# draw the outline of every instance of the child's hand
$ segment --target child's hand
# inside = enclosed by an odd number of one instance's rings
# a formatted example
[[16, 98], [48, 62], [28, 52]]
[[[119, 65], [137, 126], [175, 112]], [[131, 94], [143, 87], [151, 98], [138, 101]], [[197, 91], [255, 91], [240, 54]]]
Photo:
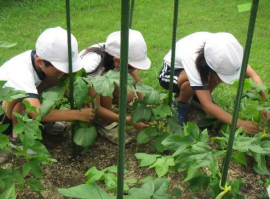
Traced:
[[80, 111], [80, 115], [79, 120], [82, 121], [86, 122], [90, 122], [94, 119], [95, 115], [95, 110], [92, 108], [82, 108], [82, 109], [78, 111]]
[[270, 111], [263, 110], [260, 112], [262, 119], [263, 117], [264, 123], [265, 123], [269, 121], [270, 117]]
[[149, 127], [149, 124], [144, 122], [139, 122], [137, 123], [133, 123], [134, 128], [137, 130], [141, 130], [146, 128]]
[[249, 121], [239, 120], [238, 127], [242, 127], [244, 129], [242, 130], [246, 132], [250, 135], [254, 135], [262, 131], [264, 129], [256, 122]]

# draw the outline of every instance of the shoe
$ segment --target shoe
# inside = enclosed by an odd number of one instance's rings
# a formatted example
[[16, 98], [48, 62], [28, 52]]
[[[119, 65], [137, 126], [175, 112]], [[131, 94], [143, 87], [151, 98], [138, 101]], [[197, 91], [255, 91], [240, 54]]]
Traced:
[[[104, 127], [105, 126], [101, 126], [98, 131], [98, 132], [102, 137], [106, 138], [110, 141], [115, 144], [118, 144], [118, 123], [116, 122], [115, 122], [111, 123], [111, 124]], [[125, 134], [125, 144], [129, 144], [132, 140], [132, 138], [127, 134]]]
[[181, 127], [182, 126], [186, 123], [187, 123], [187, 119], [188, 109], [189, 104], [187, 103], [182, 102], [178, 102], [178, 123]]
[[44, 126], [44, 131], [48, 133], [48, 134], [55, 135], [59, 135], [63, 134], [63, 131], [64, 133], [66, 127], [64, 123], [65, 122], [46, 122], [41, 124], [45, 125]]
[[[197, 96], [195, 95], [194, 94], [190, 101], [190, 105], [191, 104], [196, 107], [203, 110], [203, 108]], [[211, 94], [211, 99], [214, 104], [217, 104], [213, 99]]]

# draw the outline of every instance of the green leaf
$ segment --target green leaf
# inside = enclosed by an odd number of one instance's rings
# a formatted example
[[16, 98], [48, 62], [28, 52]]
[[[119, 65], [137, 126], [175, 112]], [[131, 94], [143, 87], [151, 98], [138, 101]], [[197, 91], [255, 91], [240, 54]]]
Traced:
[[200, 130], [198, 126], [194, 123], [188, 122], [187, 125], [184, 126], [184, 131], [185, 135], [191, 135], [194, 139], [198, 141], [200, 136]]
[[244, 3], [246, 4], [242, 4], [238, 5], [238, 12], [243, 12], [250, 11], [252, 6], [252, 3]]
[[156, 162], [149, 167], [150, 168], [154, 168], [155, 166], [156, 174], [157, 172], [159, 178], [163, 176], [168, 173], [169, 169], [170, 166], [174, 166], [175, 165], [174, 160], [171, 156], [163, 156], [160, 158], [158, 158]]
[[131, 179], [125, 180], [125, 183], [132, 184], [137, 183], [137, 179], [133, 178]]
[[149, 95], [153, 90], [154, 92], [154, 90], [151, 86], [140, 84], [142, 83], [137, 83], [136, 86], [136, 92], [147, 94]]
[[149, 176], [145, 177], [145, 178], [141, 180], [141, 184], [143, 184], [153, 180], [154, 180], [156, 179], [152, 176]]
[[[27, 96], [26, 92], [22, 91], [18, 91], [13, 88], [9, 87], [4, 87], [4, 89], [1, 85], [0, 90], [0, 101], [7, 101], [9, 102], [15, 99], [22, 98]], [[4, 81], [0, 81], [2, 83], [6, 82]]]
[[39, 165], [36, 164], [30, 161], [30, 162], [25, 163], [22, 167], [22, 171], [23, 177], [25, 177], [30, 173], [28, 172], [32, 171], [34, 175], [38, 178], [42, 178], [42, 171]]
[[247, 167], [246, 156], [245, 158], [245, 153], [239, 152], [234, 152], [231, 157], [231, 159], [233, 162], [241, 164]]
[[150, 120], [152, 112], [151, 114], [151, 108], [150, 108], [143, 104], [139, 103], [136, 108], [133, 114], [132, 113], [132, 117], [130, 121], [131, 123], [140, 122], [148, 122]]
[[164, 119], [172, 113], [170, 106], [169, 106], [166, 104], [162, 104], [158, 106], [157, 107], [152, 109], [152, 111], [155, 117], [158, 117], [160, 119]]
[[88, 95], [88, 89], [87, 85], [83, 79], [81, 78], [83, 77], [77, 77], [76, 81], [74, 83], [74, 90], [73, 95], [76, 107], [76, 108], [81, 109]]
[[216, 160], [217, 156], [221, 155], [224, 151], [219, 152], [215, 151], [210, 147], [204, 143], [200, 142], [190, 146], [192, 148], [188, 148], [183, 151], [179, 155], [176, 160], [176, 163], [179, 163], [185, 165], [186, 169], [190, 167], [191, 165], [194, 167], [199, 168], [208, 167], [214, 176], [218, 169], [218, 165]]
[[86, 183], [93, 183], [97, 181], [98, 181], [104, 177], [105, 173], [104, 171], [99, 171], [95, 166], [93, 167], [92, 167], [86, 172], [85, 177], [86, 175], [88, 179]]
[[164, 145], [166, 149], [175, 151], [179, 149], [179, 148], [184, 149], [186, 148], [186, 146], [190, 145], [196, 142], [196, 140], [190, 135], [183, 136], [179, 135], [170, 135], [170, 136], [166, 138], [166, 139], [162, 141], [162, 145]]
[[107, 193], [101, 188], [98, 185], [94, 184], [84, 184], [67, 189], [61, 188], [57, 190], [63, 195], [67, 197], [83, 199], [115, 199], [115, 196], [111, 196]]
[[156, 138], [154, 144], [155, 142], [155, 147], [157, 151], [162, 153], [163, 152], [165, 151], [165, 147], [162, 143], [169, 135], [170, 137], [170, 134], [166, 132], [162, 133]]
[[266, 160], [264, 155], [256, 154], [252, 153], [253, 156], [255, 161], [254, 162], [253, 169], [254, 167], [255, 172], [261, 175], [270, 175], [270, 173], [268, 169], [267, 170]]
[[145, 96], [142, 101], [142, 103], [143, 103], [147, 105], [154, 105], [158, 103], [159, 103], [160, 99], [160, 96], [158, 92], [154, 90], [155, 91], [150, 92], [152, 93], [146, 94], [145, 95]]
[[196, 192], [206, 190], [210, 183], [210, 177], [206, 175], [201, 175], [195, 178], [193, 178], [189, 181], [189, 185], [188, 187], [192, 192]]
[[182, 184], [194, 178], [199, 176], [200, 174], [200, 173], [197, 168], [191, 165], [188, 169], [187, 175], [183, 181], [182, 180]]
[[152, 154], [141, 153], [137, 153], [136, 152], [135, 157], [140, 160], [140, 164], [139, 165], [140, 167], [152, 165], [157, 159], [157, 158], [161, 156], [162, 155]]
[[181, 198], [182, 194], [182, 193], [181, 189], [177, 188], [174, 188], [172, 192], [172, 196], [173, 196]]
[[148, 128], [141, 130], [137, 137], [137, 145], [143, 144], [149, 142], [151, 138], [153, 138], [159, 135], [160, 135], [160, 133], [156, 127], [148, 127]]
[[86, 148], [90, 147], [95, 141], [97, 136], [97, 134], [96, 130], [94, 126], [92, 126], [88, 128], [80, 128], [76, 129], [75, 134], [73, 138], [74, 142], [78, 145], [83, 147]]
[[113, 173], [109, 173], [104, 175], [105, 183], [106, 186], [109, 190], [116, 189], [117, 185], [117, 178]]
[[0, 199], [16, 199], [15, 186], [14, 182], [13, 184], [12, 182], [11, 186], [10, 186], [0, 195]]
[[40, 181], [34, 178], [31, 178], [28, 182], [28, 184], [34, 191], [39, 193], [44, 190], [45, 190], [44, 186], [40, 183]]
[[50, 110], [57, 106], [59, 102], [63, 99], [65, 91], [65, 88], [63, 87], [51, 87], [42, 93], [41, 98], [41, 108], [40, 106], [41, 115], [42, 117], [48, 114]]
[[153, 180], [145, 183], [139, 188], [134, 188], [130, 189], [129, 194], [127, 197], [123, 197], [126, 199], [147, 199], [151, 198], [160, 199], [170, 199], [170, 197], [168, 193], [169, 187], [169, 183], [167, 179], [159, 178], [160, 179]]

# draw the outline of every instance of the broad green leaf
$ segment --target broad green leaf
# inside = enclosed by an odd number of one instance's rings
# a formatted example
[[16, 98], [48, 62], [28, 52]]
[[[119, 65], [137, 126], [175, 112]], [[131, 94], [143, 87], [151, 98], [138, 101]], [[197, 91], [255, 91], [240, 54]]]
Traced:
[[113, 173], [109, 173], [104, 175], [105, 183], [106, 186], [109, 190], [116, 189], [117, 185], [117, 178]]
[[184, 133], [182, 127], [179, 126], [178, 121], [177, 115], [176, 117], [175, 115], [167, 119], [167, 130], [168, 132], [172, 132], [172, 133], [184, 136]]
[[[0, 134], [2, 134], [2, 132], [3, 132], [8, 128], [9, 124], [1, 124], [0, 122]], [[0, 146], [0, 148], [1, 148], [1, 147]]]
[[21, 189], [24, 189], [25, 188], [24, 179], [23, 175], [19, 172], [17, 171], [13, 171], [11, 174], [13, 179], [18, 182], [18, 186], [19, 185], [18, 187]]
[[188, 169], [187, 175], [183, 181], [182, 180], [182, 184], [194, 178], [199, 176], [200, 174], [200, 173], [197, 168], [191, 165]]
[[35, 140], [34, 144], [29, 148], [31, 149], [37, 153], [37, 156], [41, 157], [45, 157], [48, 158], [51, 156], [49, 152], [45, 146], [46, 145], [44, 145], [39, 141]]
[[41, 108], [40, 106], [41, 115], [42, 117], [48, 114], [51, 109], [58, 105], [59, 102], [63, 99], [65, 91], [65, 88], [63, 87], [52, 87], [42, 93], [41, 98]]
[[131, 123], [140, 122], [148, 122], [150, 120], [152, 112], [151, 114], [151, 108], [150, 108], [143, 104], [139, 103], [136, 108], [133, 114], [132, 113], [132, 117], [130, 121]]
[[34, 178], [31, 178], [28, 182], [28, 184], [34, 191], [39, 193], [44, 190], [45, 190], [44, 186], [40, 183], [40, 181]]
[[170, 134], [166, 132], [162, 133], [156, 138], [154, 142], [156, 150], [159, 152], [165, 152], [163, 151], [167, 148], [161, 143], [169, 136], [170, 136]]
[[115, 199], [115, 196], [111, 196], [107, 193], [101, 188], [97, 185], [93, 183], [94, 184], [84, 184], [70, 188], [67, 189], [61, 188], [57, 190], [63, 195], [67, 197], [82, 199]]
[[[112, 173], [117, 173], [117, 166], [109, 166], [111, 167], [107, 167], [106, 170]], [[125, 171], [126, 173], [126, 170]]]
[[270, 173], [268, 169], [267, 170], [266, 160], [264, 155], [256, 154], [253, 153], [254, 161], [255, 159], [253, 167], [256, 173], [257, 173], [261, 175], [270, 175]]
[[198, 142], [202, 142], [206, 144], [209, 138], [208, 134], [208, 130], [206, 129], [204, 130], [200, 133], [200, 135], [198, 141]]
[[200, 168], [207, 167], [211, 171], [213, 175], [217, 172], [218, 168], [218, 165], [216, 160], [217, 156], [222, 155], [220, 154], [224, 153], [223, 151], [219, 152], [214, 151], [213, 149], [204, 143], [200, 142], [190, 146], [192, 148], [188, 148], [183, 151], [179, 155], [176, 160], [176, 163], [180, 163], [185, 165], [186, 169], [187, 169], [192, 165], [193, 167]]
[[141, 130], [137, 137], [137, 145], [143, 144], [149, 142], [151, 138], [153, 138], [161, 134], [156, 127], [151, 127], [151, 126], [145, 129]]
[[153, 105], [157, 104], [160, 100], [160, 96], [158, 92], [154, 90], [150, 93], [149, 94], [145, 94], [145, 96], [143, 100], [142, 99], [142, 103], [146, 104], [147, 105]]
[[97, 77], [92, 80], [94, 88], [97, 93], [98, 94], [102, 96], [107, 96], [112, 98], [113, 96], [112, 94], [115, 88], [115, 86], [114, 81], [113, 81], [106, 76], [99, 76]]
[[31, 162], [26, 162], [22, 167], [22, 171], [23, 177], [25, 177], [30, 173], [28, 172], [32, 171], [34, 175], [38, 178], [42, 178], [42, 171], [39, 165], [34, 163], [30, 161]]
[[14, 46], [18, 44], [17, 43], [13, 43], [5, 41], [0, 41], [0, 48], [9, 48]]
[[[0, 101], [8, 101], [8, 102], [13, 100], [15, 99], [22, 98], [27, 96], [26, 92], [22, 91], [18, 91], [13, 88], [9, 87], [4, 87], [6, 88], [0, 87]], [[2, 80], [1, 82], [3, 82]]]
[[156, 179], [152, 176], [149, 176], [145, 177], [145, 178], [141, 180], [141, 184], [143, 184], [153, 180], [154, 180]]
[[166, 104], [162, 104], [158, 106], [157, 107], [152, 109], [152, 111], [155, 117], [158, 117], [160, 119], [164, 119], [172, 113], [170, 106], [169, 106]]
[[179, 135], [172, 135], [166, 138], [166, 139], [162, 141], [162, 145], [164, 145], [166, 149], [175, 151], [179, 149], [179, 148], [184, 149], [186, 148], [186, 146], [190, 145], [196, 142], [196, 140], [190, 135], [183, 136]]
[[74, 90], [73, 95], [76, 107], [79, 109], [81, 109], [88, 95], [88, 89], [87, 85], [83, 79], [81, 78], [83, 77], [77, 77], [76, 81], [74, 83]]
[[234, 152], [231, 157], [232, 162], [238, 163], [243, 165], [247, 167], [247, 165], [245, 153], [239, 152]]
[[15, 185], [13, 182], [12, 185], [5, 190], [0, 196], [0, 199], [16, 199], [15, 186]]
[[252, 6], [252, 3], [244, 3], [246, 4], [242, 4], [238, 5], [238, 12], [243, 12], [250, 11]]
[[132, 184], [137, 183], [137, 179], [132, 178], [132, 179], [125, 180], [125, 183]]
[[100, 171], [94, 166], [92, 167], [86, 172], [85, 176], [87, 176], [88, 180], [87, 179], [86, 183], [93, 183], [97, 181], [98, 181], [104, 177], [105, 173], [106, 172]]
[[76, 129], [75, 135], [74, 135], [73, 139], [76, 144], [85, 148], [87, 148], [91, 146], [95, 141], [97, 136], [97, 134], [96, 130], [94, 126], [92, 126], [88, 128], [80, 128]]
[[144, 166], [149, 166], [153, 164], [157, 159], [157, 158], [161, 156], [162, 155], [152, 154], [141, 153], [137, 153], [136, 152], [135, 157], [140, 160], [140, 162], [139, 166], [143, 167]]
[[150, 168], [154, 168], [155, 166], [156, 174], [157, 172], [159, 178], [163, 176], [168, 173], [169, 169], [170, 166], [174, 166], [175, 165], [174, 160], [171, 156], [163, 156], [160, 158], [158, 158], [156, 162], [149, 167]]
[[129, 194], [127, 197], [123, 197], [126, 199], [147, 199], [151, 198], [160, 199], [170, 199], [170, 197], [168, 193], [169, 187], [169, 183], [167, 179], [159, 178], [160, 179], [153, 180], [145, 183], [139, 188], [134, 188], [130, 189]]
[[136, 92], [147, 94], [149, 95], [153, 90], [154, 92], [154, 90], [151, 86], [140, 84], [142, 83], [137, 83], [136, 86]]
[[179, 199], [182, 195], [182, 193], [181, 189], [177, 188], [174, 188], [172, 192], [172, 196], [179, 197]]
[[198, 141], [200, 136], [200, 130], [198, 126], [194, 123], [188, 122], [187, 125], [184, 126], [184, 131], [185, 135], [191, 135], [194, 139]]
[[196, 192], [206, 190], [210, 183], [210, 177], [206, 175], [201, 175], [195, 178], [193, 178], [189, 181], [189, 185], [188, 187], [192, 192]]
[[[3, 150], [11, 152], [10, 143], [11, 143], [8, 136], [4, 135], [5, 134], [0, 133], [0, 150]], [[1, 124], [0, 126], [1, 128]]]

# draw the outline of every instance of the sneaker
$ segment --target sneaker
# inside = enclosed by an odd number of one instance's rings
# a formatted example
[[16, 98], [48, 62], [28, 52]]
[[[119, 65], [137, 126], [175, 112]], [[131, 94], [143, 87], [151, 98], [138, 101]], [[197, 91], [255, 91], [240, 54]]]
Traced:
[[[118, 123], [116, 122], [115, 122], [111, 123], [111, 124], [104, 127], [105, 126], [101, 126], [98, 131], [98, 132], [102, 137], [106, 138], [110, 141], [115, 144], [118, 144]], [[132, 140], [132, 138], [127, 134], [125, 134], [125, 144], [129, 144]]]
[[44, 131], [52, 135], [59, 135], [63, 134], [63, 131], [64, 133], [66, 127], [64, 123], [65, 122], [47, 122], [43, 123], [44, 127]]
[[186, 123], [187, 123], [187, 119], [188, 109], [189, 104], [187, 103], [182, 102], [178, 102], [178, 123], [181, 127], [182, 126]]

